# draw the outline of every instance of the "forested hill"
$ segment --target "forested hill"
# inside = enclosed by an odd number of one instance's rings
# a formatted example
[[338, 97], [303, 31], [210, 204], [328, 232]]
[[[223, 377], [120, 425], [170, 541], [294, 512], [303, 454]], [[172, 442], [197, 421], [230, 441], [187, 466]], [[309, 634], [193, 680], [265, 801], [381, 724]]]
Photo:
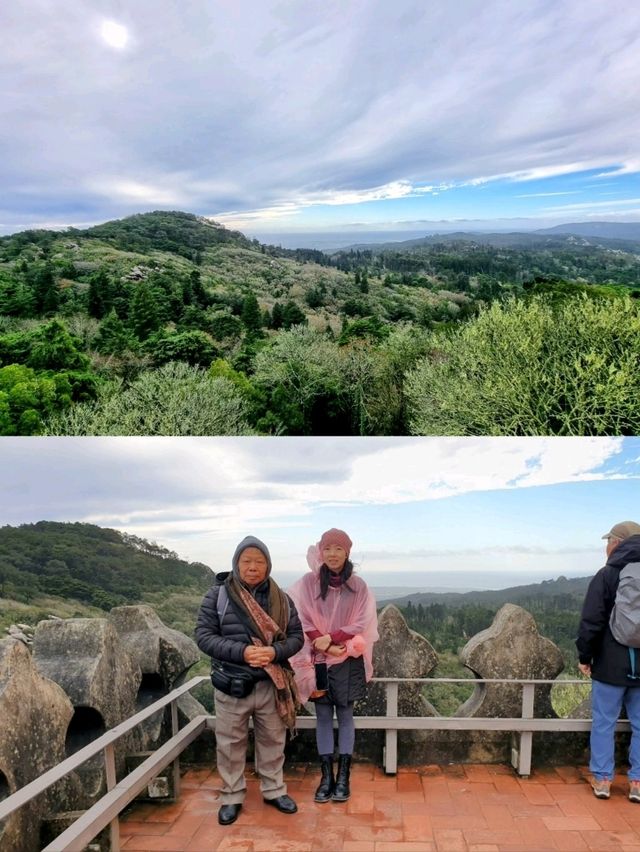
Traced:
[[546, 580], [538, 583], [495, 590], [474, 591], [463, 593], [432, 593], [428, 592], [416, 593], [399, 598], [382, 602], [381, 605], [392, 603], [400, 607], [412, 606], [416, 607], [420, 605], [427, 607], [433, 604], [440, 604], [451, 607], [460, 607], [476, 604], [480, 604], [489, 607], [499, 607], [506, 603], [512, 603], [528, 607], [535, 601], [548, 602], [553, 598], [557, 598], [556, 604], [571, 609], [576, 603], [581, 604], [591, 577], [567, 578], [561, 576], [554, 580]]
[[71, 237], [88, 237], [104, 241], [123, 251], [146, 253], [153, 250], [171, 252], [197, 261], [206, 249], [224, 244], [247, 248], [253, 248], [253, 243], [240, 232], [229, 230], [211, 220], [191, 214], [177, 211], [158, 211], [148, 214], [137, 214], [121, 220], [114, 220], [83, 230], [72, 230], [66, 233]]
[[174, 553], [158, 545], [132, 535], [84, 523], [40, 522], [16, 527], [6, 526], [0, 528], [0, 597], [27, 604], [44, 595], [76, 600], [107, 611], [113, 606], [141, 602], [148, 594], [181, 592], [198, 595], [204, 592], [212, 582], [213, 574], [205, 564], [185, 562]]

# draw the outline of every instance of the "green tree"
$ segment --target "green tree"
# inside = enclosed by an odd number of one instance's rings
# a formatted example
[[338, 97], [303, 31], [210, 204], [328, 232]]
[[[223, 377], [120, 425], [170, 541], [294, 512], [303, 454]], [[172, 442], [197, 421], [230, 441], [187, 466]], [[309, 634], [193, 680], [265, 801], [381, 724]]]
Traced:
[[199, 269], [195, 269], [191, 271], [189, 278], [190, 286], [193, 302], [202, 308], [206, 308], [209, 303], [209, 299], [202, 282], [201, 274]]
[[51, 266], [48, 262], [35, 273], [34, 290], [36, 312], [44, 314], [54, 313], [58, 310], [60, 303], [60, 292]]
[[243, 299], [241, 314], [241, 320], [247, 331], [250, 334], [256, 335], [260, 333], [262, 325], [262, 316], [257, 298], [252, 292]]
[[242, 331], [242, 324], [239, 318], [234, 316], [227, 311], [224, 312], [220, 311], [212, 315], [208, 323], [208, 326], [213, 337], [217, 340], [221, 341], [228, 338], [236, 340], [240, 338]]
[[39, 434], [43, 425], [43, 419], [71, 403], [70, 395], [60, 391], [55, 378], [48, 376], [39, 376], [31, 369], [23, 365], [13, 365], [0, 368], [0, 435], [30, 435]]
[[280, 303], [276, 301], [273, 306], [271, 316], [271, 328], [276, 330], [282, 328], [283, 324], [284, 317], [283, 316], [284, 312], [283, 307]]
[[144, 348], [151, 353], [155, 365], [163, 364], [172, 361], [180, 361], [196, 366], [200, 365], [205, 366], [212, 362], [217, 353], [210, 337], [202, 331], [195, 330], [186, 332], [164, 336], [156, 336], [148, 339]]
[[130, 318], [131, 327], [139, 340], [143, 341], [160, 328], [161, 321], [157, 301], [154, 292], [146, 281], [141, 281], [137, 286], [131, 303]]
[[203, 370], [181, 363], [169, 363], [155, 370], [143, 373], [127, 388], [120, 379], [100, 388], [95, 402], [75, 405], [65, 414], [49, 419], [44, 434], [55, 435], [240, 435], [251, 433], [247, 418], [247, 403], [231, 382], [223, 378], [212, 378]]
[[89, 314], [97, 319], [103, 318], [109, 311], [112, 306], [112, 302], [109, 278], [104, 270], [101, 270], [91, 276], [87, 293], [87, 310]]
[[34, 315], [35, 311], [35, 300], [33, 290], [23, 282], [12, 278], [0, 287], [0, 314], [18, 317], [30, 317]]
[[297, 325], [307, 325], [307, 318], [302, 310], [294, 301], [290, 300], [283, 306], [282, 323], [282, 328], [289, 329]]
[[636, 403], [640, 395], [640, 313], [637, 303], [627, 297], [613, 302], [580, 297], [554, 305], [541, 296], [527, 301], [508, 300], [505, 304], [496, 303], [481, 312], [478, 318], [460, 326], [448, 335], [432, 334], [429, 343], [430, 353], [407, 375], [406, 388], [411, 431], [416, 434], [531, 435], [604, 435], [637, 434], [640, 430], [640, 409]]
[[63, 324], [57, 320], [52, 320], [38, 330], [32, 338], [31, 349], [27, 362], [30, 367], [43, 370], [86, 369], [89, 363], [88, 357], [79, 350], [79, 341], [71, 336]]
[[132, 348], [132, 340], [129, 332], [125, 325], [116, 313], [115, 308], [110, 311], [100, 324], [97, 336], [96, 335], [95, 345], [98, 352], [108, 355], [120, 355], [125, 351]]
[[291, 433], [316, 434], [327, 430], [329, 409], [342, 392], [341, 366], [338, 346], [324, 335], [303, 326], [298, 326], [279, 334], [274, 340], [272, 346], [257, 353], [254, 377], [255, 384], [270, 392], [274, 408], [279, 409], [283, 428]]

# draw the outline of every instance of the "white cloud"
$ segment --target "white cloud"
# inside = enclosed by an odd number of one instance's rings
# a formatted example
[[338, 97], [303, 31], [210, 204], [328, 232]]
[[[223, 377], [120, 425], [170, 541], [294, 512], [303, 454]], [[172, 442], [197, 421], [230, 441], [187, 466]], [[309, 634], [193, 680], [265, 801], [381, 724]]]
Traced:
[[577, 194], [580, 192], [577, 190], [575, 191], [564, 191], [548, 192], [544, 192], [521, 194], [514, 196], [520, 198], [533, 198], [540, 197], [561, 196], [566, 195]]
[[136, 181], [117, 178], [100, 178], [91, 180], [87, 183], [89, 189], [104, 196], [109, 199], [122, 201], [140, 205], [178, 205], [188, 203], [188, 197], [184, 192], [165, 186], [157, 186]]
[[[464, 438], [400, 439], [146, 438], [52, 439], [6, 439], [0, 446], [7, 493], [15, 492], [4, 511], [46, 517], [55, 512], [99, 523], [151, 527], [192, 534], [211, 529], [239, 528], [254, 521], [270, 523], [292, 519], [303, 521], [318, 507], [394, 505], [441, 499], [463, 494], [607, 479], [623, 475], [602, 469], [622, 451], [623, 438]], [[276, 458], [270, 456], [277, 445]]]
[[[460, 0], [456, 3], [372, 0], [368, 3], [285, 4], [277, 0], [177, 4], [171, 0], [144, 0], [125, 6], [106, 0], [100, 20], [87, 17], [86, 2], [67, 0], [64, 15], [51, 3], [41, 0], [0, 9], [0, 26], [5, 37], [0, 76], [6, 94], [0, 107], [0, 123], [11, 131], [4, 137], [0, 176], [6, 208], [20, 221], [39, 204], [48, 208], [38, 219], [105, 219], [155, 205], [180, 205], [216, 216], [222, 211], [256, 221], [261, 210], [269, 220], [311, 206], [399, 200], [433, 188], [498, 180], [529, 181], [596, 168], [609, 177], [635, 174], [639, 167], [636, 145], [640, 120], [635, 101], [640, 79], [637, 57], [640, 17], [629, 13], [627, 0], [553, 3], [535, 0], [526, 5]], [[111, 176], [112, 190], [96, 192], [93, 188], [103, 175]], [[110, 50], [96, 50], [96, 38]]]
[[572, 204], [560, 205], [546, 208], [547, 211], [575, 211], [590, 210], [595, 207], [599, 209], [606, 208], [625, 207], [631, 205], [636, 205], [640, 204], [640, 198], [628, 198], [626, 199], [613, 199], [605, 201], [584, 203], [584, 202]]

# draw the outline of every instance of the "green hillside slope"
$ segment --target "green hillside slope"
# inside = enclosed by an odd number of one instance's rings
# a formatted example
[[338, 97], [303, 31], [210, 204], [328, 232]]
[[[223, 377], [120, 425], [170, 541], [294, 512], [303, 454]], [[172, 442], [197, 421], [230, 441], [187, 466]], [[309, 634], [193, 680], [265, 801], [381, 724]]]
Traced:
[[[118, 605], [148, 601], [165, 602], [172, 596], [185, 596], [198, 600], [211, 583], [214, 574], [204, 564], [187, 562], [165, 548], [128, 534], [84, 523], [64, 523], [43, 521], [16, 527], [6, 526], [0, 528], [0, 597], [5, 600], [4, 621], [15, 616], [7, 610], [28, 613], [23, 607], [48, 608], [55, 615], [55, 599], [65, 603], [63, 615], [69, 615], [69, 605], [71, 601], [94, 614]], [[21, 605], [11, 608], [5, 605], [9, 600]], [[0, 611], [0, 627], [3, 619]]]

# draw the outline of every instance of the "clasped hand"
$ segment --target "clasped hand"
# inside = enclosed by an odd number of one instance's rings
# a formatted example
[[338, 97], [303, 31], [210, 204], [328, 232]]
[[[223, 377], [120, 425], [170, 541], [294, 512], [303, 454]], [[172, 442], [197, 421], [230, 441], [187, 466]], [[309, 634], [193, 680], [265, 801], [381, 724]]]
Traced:
[[274, 661], [276, 653], [272, 646], [262, 646], [250, 645], [245, 648], [243, 656], [246, 663], [254, 667], [263, 667]]
[[332, 640], [330, 634], [324, 634], [326, 635], [316, 638], [313, 642], [313, 646], [315, 650], [335, 656], [340, 656], [344, 654], [345, 646], [332, 643]]

